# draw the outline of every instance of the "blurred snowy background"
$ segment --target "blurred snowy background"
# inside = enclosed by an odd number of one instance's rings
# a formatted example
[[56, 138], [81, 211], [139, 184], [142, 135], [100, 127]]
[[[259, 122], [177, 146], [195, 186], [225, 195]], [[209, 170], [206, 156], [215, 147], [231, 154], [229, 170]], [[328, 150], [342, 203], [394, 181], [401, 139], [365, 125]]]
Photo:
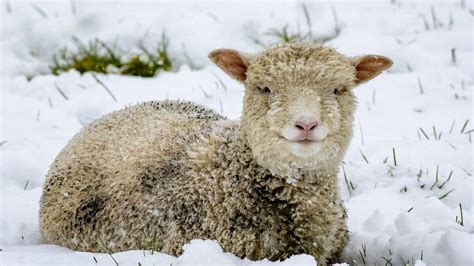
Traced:
[[[468, 0], [437, 1], [393, 0], [376, 1], [308, 2], [252, 1], [209, 2], [93, 1], [3, 1], [0, 7], [1, 104], [0, 121], [0, 265], [26, 264], [63, 265], [70, 264], [113, 265], [115, 260], [121, 265], [197, 265], [277, 265], [267, 261], [253, 263], [224, 253], [215, 242], [195, 240], [185, 247], [185, 253], [177, 258], [151, 251], [132, 251], [109, 255], [77, 252], [56, 246], [41, 244], [38, 226], [38, 203], [48, 166], [60, 150], [81, 127], [104, 114], [131, 104], [151, 100], [178, 99], [192, 100], [210, 107], [233, 119], [239, 118], [244, 87], [225, 75], [207, 59], [207, 54], [214, 48], [233, 48], [247, 52], [255, 52], [279, 42], [300, 38], [323, 41], [346, 55], [379, 54], [390, 57], [395, 63], [389, 72], [356, 89], [359, 105], [352, 144], [345, 158], [340, 177], [340, 187], [348, 210], [351, 238], [342, 259], [349, 264], [392, 265], [473, 265], [473, 130], [473, 2]], [[65, 47], [73, 53], [99, 40], [118, 55], [129, 59], [145, 51], [153, 51], [163, 43], [163, 32], [168, 40], [167, 53], [172, 63], [172, 71], [160, 71], [150, 78], [117, 74], [117, 69], [107, 69], [106, 74], [72, 71], [52, 75], [53, 58]], [[282, 264], [315, 265], [314, 258], [298, 254]]]

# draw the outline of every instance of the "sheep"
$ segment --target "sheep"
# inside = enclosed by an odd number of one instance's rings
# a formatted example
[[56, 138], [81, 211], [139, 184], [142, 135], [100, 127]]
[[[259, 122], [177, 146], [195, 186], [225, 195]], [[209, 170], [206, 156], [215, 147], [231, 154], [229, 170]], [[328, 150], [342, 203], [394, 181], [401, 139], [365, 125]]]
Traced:
[[393, 64], [388, 57], [373, 55], [347, 57], [326, 46], [314, 43], [295, 43], [276, 46], [255, 54], [248, 54], [229, 49], [216, 49], [208, 56], [221, 70], [246, 86], [241, 121], [232, 121], [212, 110], [192, 102], [178, 101], [146, 102], [105, 115], [82, 129], [59, 154], [50, 167], [43, 189], [40, 205], [40, 228], [44, 242], [56, 244], [80, 251], [99, 252], [116, 252], [135, 249], [151, 249], [176, 256], [182, 253], [182, 246], [193, 239], [214, 239], [228, 252], [254, 260], [266, 258], [273, 261], [285, 259], [294, 254], [311, 254], [320, 264], [336, 261], [348, 241], [347, 214], [340, 196], [337, 179], [339, 168], [352, 135], [353, 116], [356, 106], [353, 88], [377, 76]]

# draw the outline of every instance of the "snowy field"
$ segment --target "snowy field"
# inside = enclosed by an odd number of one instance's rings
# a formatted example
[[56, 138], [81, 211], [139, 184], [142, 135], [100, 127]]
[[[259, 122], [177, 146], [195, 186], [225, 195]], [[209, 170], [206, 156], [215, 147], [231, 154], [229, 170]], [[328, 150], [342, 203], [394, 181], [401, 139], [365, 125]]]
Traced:
[[[310, 29], [314, 37], [333, 36], [335, 28], [340, 27], [339, 35], [326, 43], [347, 55], [369, 53], [386, 55], [396, 63], [389, 72], [356, 89], [359, 102], [352, 144], [345, 158], [340, 177], [340, 186], [348, 211], [351, 239], [341, 259], [349, 264], [392, 265], [473, 265], [474, 240], [473, 205], [473, 112], [472, 93], [474, 85], [473, 66], [473, 2], [458, 0], [438, 2], [398, 0], [323, 3], [307, 3], [308, 21], [301, 3], [265, 2], [189, 3], [137, 1], [131, 2], [26, 2], [2, 1], [0, 43], [1, 60], [0, 209], [0, 265], [30, 264], [35, 265], [115, 265], [114, 259], [121, 265], [309, 265], [315, 265], [315, 259], [305, 254], [292, 257], [284, 262], [251, 262], [223, 252], [215, 241], [195, 240], [185, 246], [185, 253], [178, 258], [150, 251], [132, 251], [113, 254], [92, 254], [41, 243], [38, 225], [39, 198], [48, 167], [58, 152], [81, 127], [104, 114], [131, 104], [149, 100], [182, 99], [191, 100], [213, 108], [231, 118], [239, 118], [242, 103], [243, 87], [228, 77], [206, 58], [211, 49], [224, 47], [249, 52], [261, 51], [262, 45], [270, 45], [278, 41], [267, 33], [272, 28], [282, 29], [288, 23], [288, 30], [306, 32]], [[136, 51], [141, 43], [147, 47], [155, 47], [164, 29], [170, 40], [169, 52], [175, 63], [174, 71], [161, 73], [153, 78], [98, 74], [97, 78], [111, 91], [116, 101], [90, 73], [82, 74], [72, 71], [56, 76], [49, 73], [53, 54], [66, 45], [73, 49], [71, 38], [75, 36], [85, 42], [98, 37], [108, 43], [116, 43], [124, 52]]]

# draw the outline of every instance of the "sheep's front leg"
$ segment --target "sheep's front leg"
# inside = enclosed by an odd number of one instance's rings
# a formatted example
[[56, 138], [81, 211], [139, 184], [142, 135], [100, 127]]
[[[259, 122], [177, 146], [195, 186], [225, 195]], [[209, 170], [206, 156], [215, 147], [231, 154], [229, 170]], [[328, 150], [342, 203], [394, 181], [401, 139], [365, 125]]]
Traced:
[[299, 240], [300, 251], [311, 255], [315, 257], [320, 265], [325, 265], [330, 260], [339, 255], [347, 242], [347, 238], [346, 217], [345, 210], [341, 202], [336, 195], [326, 192], [326, 190], [306, 191], [301, 190], [297, 195], [299, 202], [297, 206], [295, 216], [295, 226], [296, 224], [295, 234]]
[[339, 205], [341, 215], [342, 214], [341, 218], [335, 221], [336, 231], [335, 245], [335, 249], [332, 254], [330, 262], [333, 263], [339, 262], [339, 259], [349, 239], [349, 232], [347, 226], [347, 213], [342, 201]]

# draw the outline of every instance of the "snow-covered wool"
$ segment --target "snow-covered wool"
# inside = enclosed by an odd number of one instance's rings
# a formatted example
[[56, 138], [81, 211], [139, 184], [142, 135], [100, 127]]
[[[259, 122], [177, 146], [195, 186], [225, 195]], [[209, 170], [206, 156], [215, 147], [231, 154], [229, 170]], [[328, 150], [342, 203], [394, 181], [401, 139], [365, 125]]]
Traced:
[[[80, 131], [60, 153], [51, 166], [41, 199], [40, 224], [45, 242], [59, 244], [76, 250], [112, 252], [136, 249], [152, 249], [174, 255], [182, 253], [182, 246], [193, 239], [215, 239], [227, 251], [246, 258], [279, 260], [303, 253], [313, 255], [321, 264], [336, 260], [347, 242], [346, 213], [338, 192], [337, 177], [338, 169], [352, 134], [353, 113], [357, 104], [351, 88], [376, 76], [392, 65], [390, 59], [380, 56], [345, 57], [331, 48], [317, 44], [300, 43], [277, 46], [254, 55], [249, 55], [226, 49], [214, 50], [209, 57], [228, 74], [244, 83], [246, 88], [242, 121], [230, 121], [213, 111], [190, 102], [169, 101], [142, 103], [107, 115], [93, 122]], [[306, 140], [295, 140], [295, 134], [302, 133], [294, 126], [300, 119], [315, 119], [318, 125]]]

